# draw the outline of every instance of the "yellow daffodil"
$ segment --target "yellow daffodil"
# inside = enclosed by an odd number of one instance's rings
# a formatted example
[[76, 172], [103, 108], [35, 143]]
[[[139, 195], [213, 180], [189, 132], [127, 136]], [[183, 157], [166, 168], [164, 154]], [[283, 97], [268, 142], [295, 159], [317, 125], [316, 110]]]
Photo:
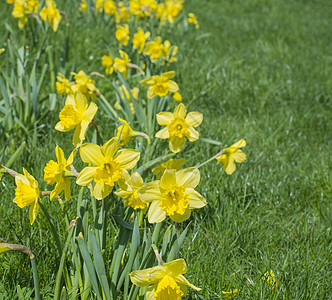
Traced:
[[113, 67], [116, 72], [118, 71], [122, 73], [125, 78], [127, 78], [128, 74], [129, 65], [131, 61], [129, 58], [128, 54], [121, 50], [119, 50], [119, 51], [121, 58], [117, 57], [115, 58]]
[[[129, 93], [124, 85], [122, 85], [119, 87], [121, 99], [122, 98], [125, 101], [129, 101], [132, 114], [136, 113], [135, 112], [134, 106], [133, 104], [130, 96]], [[131, 89], [131, 93], [135, 100], [138, 100], [139, 94], [139, 90], [137, 87], [133, 87], [135, 88]], [[117, 101], [114, 106], [117, 110], [121, 110], [122, 109], [120, 103]]]
[[10, 4], [14, 4], [16, 0], [7, 0], [7, 3]]
[[176, 55], [178, 51], [178, 47], [176, 46], [171, 46], [170, 42], [167, 39], [164, 43], [164, 53], [165, 60], [169, 63], [177, 62], [177, 58]]
[[146, 46], [144, 50], [144, 55], [149, 55], [151, 60], [151, 62], [156, 62], [160, 57], [164, 57], [165, 51], [164, 46], [162, 42], [162, 38], [158, 36], [154, 40], [147, 43], [146, 42]]
[[139, 19], [151, 16], [151, 14], [155, 12], [157, 8], [157, 2], [154, 0], [129, 0], [129, 4], [130, 14], [134, 15], [136, 16], [136, 20], [140, 20]]
[[12, 13], [12, 17], [19, 19], [19, 23], [18, 21], [19, 28], [23, 28], [27, 21], [27, 19], [28, 15], [39, 12], [38, 11], [39, 3], [39, 1], [35, 0], [29, 0], [31, 1], [25, 0], [16, 0], [15, 3]]
[[128, 24], [124, 24], [123, 26], [117, 25], [117, 29], [115, 33], [116, 39], [120, 42], [120, 46], [124, 45], [124, 46], [128, 45], [129, 37], [130, 39], [129, 32], [129, 28]]
[[217, 159], [217, 164], [222, 163], [226, 172], [226, 173], [230, 175], [234, 173], [236, 169], [236, 166], [234, 162], [241, 163], [245, 161], [246, 159], [246, 154], [239, 148], [242, 148], [246, 146], [246, 142], [243, 138], [241, 140], [237, 142], [230, 147], [228, 148], [224, 148], [222, 153], [221, 154], [216, 156], [215, 158]]
[[116, 14], [116, 9], [117, 9], [114, 1], [112, 0], [104, 0], [104, 10], [108, 15], [113, 16]]
[[160, 179], [162, 176], [165, 170], [172, 170], [176, 172], [177, 171], [186, 163], [186, 160], [184, 159], [169, 159], [169, 160], [159, 165], [152, 170], [153, 174], [157, 175], [157, 179]]
[[83, 186], [88, 186], [94, 179], [93, 190], [93, 194], [96, 199], [103, 199], [113, 191], [114, 183], [123, 180], [123, 173], [127, 173], [127, 170], [133, 169], [140, 157], [140, 153], [136, 150], [130, 149], [119, 149], [119, 141], [115, 138], [113, 138], [101, 146], [90, 143], [83, 144], [80, 149], [80, 155], [83, 162], [95, 165], [93, 166], [85, 167], [80, 173], [77, 179], [76, 184]]
[[126, 5], [123, 1], [120, 1], [118, 4], [118, 6], [115, 13], [115, 19], [116, 23], [121, 23], [128, 22], [129, 20], [129, 13], [128, 9]]
[[5, 52], [5, 48], [1, 48], [0, 50], [0, 54], [3, 54], [1, 53]]
[[191, 112], [186, 115], [187, 111], [186, 107], [181, 103], [175, 108], [173, 114], [170, 112], [162, 112], [157, 114], [157, 121], [159, 125], [163, 125], [167, 126], [158, 132], [157, 132], [155, 136], [162, 139], [169, 139], [169, 147], [172, 152], [176, 153], [182, 150], [187, 139], [191, 142], [195, 141], [199, 138], [199, 134], [194, 128], [200, 125], [203, 119], [203, 115], [198, 112]]
[[177, 92], [172, 95], [172, 96], [174, 100], [178, 102], [182, 102], [182, 97], [180, 93]]
[[61, 15], [59, 11], [56, 7], [56, 3], [52, 0], [46, 0], [46, 6], [45, 8], [44, 6], [40, 12], [41, 19], [42, 18], [45, 22], [47, 19], [54, 32], [56, 32], [58, 28], [59, 24], [61, 20]]
[[140, 196], [143, 201], [151, 202], [148, 214], [148, 219], [150, 223], [161, 223], [168, 215], [174, 222], [181, 222], [188, 219], [190, 217], [192, 209], [204, 207], [207, 204], [205, 198], [196, 191], [194, 189], [198, 184], [200, 180], [200, 171], [196, 168], [193, 167], [185, 169], [176, 172], [172, 170], [165, 170], [160, 180], [153, 181], [144, 185], [139, 191]]
[[65, 199], [70, 200], [71, 193], [70, 190], [70, 178], [68, 177], [71, 172], [70, 166], [73, 162], [75, 156], [77, 152], [77, 149], [74, 149], [66, 161], [63, 150], [58, 146], [55, 147], [55, 153], [57, 158], [57, 162], [50, 160], [47, 164], [44, 169], [44, 179], [47, 184], [52, 184], [57, 183], [54, 189], [50, 195], [50, 199], [52, 200], [62, 192], [62, 190], [65, 190]]
[[94, 103], [92, 101], [88, 107], [88, 101], [86, 97], [81, 93], [77, 92], [67, 96], [64, 108], [60, 111], [59, 116], [60, 120], [55, 127], [56, 130], [64, 132], [67, 132], [75, 128], [73, 139], [73, 145], [78, 148], [82, 143], [85, 138], [87, 128], [90, 123], [93, 119], [98, 109], [97, 105]]
[[38, 213], [39, 207], [39, 203], [41, 196], [40, 191], [38, 187], [38, 183], [32, 175], [31, 175], [23, 168], [24, 175], [20, 174], [15, 176], [15, 182], [17, 187], [15, 191], [15, 197], [13, 201], [15, 203], [21, 208], [25, 207], [30, 206], [29, 212], [29, 216], [30, 224], [32, 225]]
[[105, 0], [96, 0], [96, 9], [98, 12], [102, 12], [103, 11], [104, 1]]
[[72, 94], [73, 92], [73, 87], [74, 87], [64, 75], [60, 73], [59, 72], [57, 78], [58, 82], [56, 82], [56, 85], [58, 93], [62, 95], [66, 93], [68, 95]]
[[276, 277], [274, 272], [272, 271], [274, 270], [269, 270], [271, 271], [268, 271], [263, 275], [262, 280], [265, 280], [269, 287], [269, 288], [273, 290], [273, 289], [277, 287]]
[[105, 69], [106, 74], [112, 74], [114, 70], [114, 61], [112, 56], [111, 54], [109, 55], [104, 55], [102, 58], [102, 65]]
[[99, 93], [99, 91], [95, 85], [95, 81], [82, 70], [81, 70], [77, 73], [72, 72], [71, 74], [74, 75], [75, 83], [75, 85], [73, 89], [78, 91], [86, 96], [89, 101], [89, 99], [96, 100], [97, 100], [97, 96], [95, 95]]
[[123, 124], [124, 125], [120, 125], [117, 129], [117, 134], [116, 138], [119, 140], [120, 139], [121, 144], [119, 145], [123, 146], [127, 144], [131, 139], [131, 138], [139, 136], [144, 137], [150, 144], [150, 140], [149, 136], [142, 132], [133, 131], [129, 124], [124, 120], [120, 118], [119, 119]]
[[86, 0], [81, 0], [80, 6], [80, 10], [86, 13], [87, 11], [87, 4]]
[[118, 196], [124, 199], [124, 205], [132, 207], [135, 210], [140, 209], [145, 210], [149, 204], [141, 199], [137, 191], [144, 185], [143, 179], [139, 173], [135, 172], [130, 177], [128, 173], [124, 173], [124, 177], [123, 175], [124, 180], [120, 184], [120, 189], [119, 189], [114, 193]]
[[222, 293], [223, 299], [228, 300], [232, 300], [234, 297], [235, 296], [238, 294], [238, 289], [233, 290], [232, 292], [228, 292], [222, 291]]
[[185, 274], [187, 271], [187, 266], [186, 262], [182, 259], [178, 259], [167, 263], [143, 270], [134, 271], [130, 273], [130, 278], [132, 283], [140, 287], [144, 287], [149, 286], [146, 295], [146, 300], [161, 300], [165, 299], [170, 300], [180, 300], [182, 296], [186, 296], [187, 292], [187, 285], [197, 291], [200, 291], [201, 289], [191, 284], [182, 274]]
[[199, 29], [199, 25], [196, 15], [192, 13], [189, 13], [188, 16], [188, 23], [193, 24], [194, 24], [196, 29]]
[[149, 38], [150, 34], [150, 32], [148, 32], [144, 33], [143, 29], [139, 27], [137, 33], [134, 34], [133, 39], [133, 48], [135, 49], [139, 49], [139, 53], [142, 53], [144, 47], [147, 39]]
[[183, 1], [177, 0], [166, 0], [165, 3], [161, 3], [158, 5], [157, 12], [157, 18], [162, 22], [160, 23], [165, 24], [166, 19], [167, 20], [171, 23], [173, 23], [177, 17], [179, 13], [183, 8]]
[[164, 73], [159, 76], [153, 76], [145, 79], [140, 82], [144, 86], [149, 86], [147, 97], [150, 99], [154, 98], [156, 96], [162, 97], [167, 95], [170, 93], [176, 93], [179, 89], [179, 88], [176, 82], [172, 80], [169, 79], [173, 78], [176, 75], [174, 71], [171, 71]]

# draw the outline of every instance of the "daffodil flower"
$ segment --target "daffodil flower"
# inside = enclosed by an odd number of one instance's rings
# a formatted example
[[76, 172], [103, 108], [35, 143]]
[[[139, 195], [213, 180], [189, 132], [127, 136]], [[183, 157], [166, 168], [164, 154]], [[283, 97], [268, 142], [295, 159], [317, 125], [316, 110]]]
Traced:
[[122, 149], [118, 150], [120, 145], [116, 138], [113, 138], [101, 146], [91, 143], [83, 144], [80, 149], [80, 155], [83, 162], [95, 165], [93, 166], [85, 167], [80, 173], [77, 179], [76, 184], [83, 186], [88, 186], [94, 179], [93, 194], [96, 199], [103, 199], [113, 191], [114, 183], [123, 180], [124, 173], [134, 168], [140, 157], [140, 153], [136, 150], [130, 149]]
[[15, 182], [17, 187], [15, 190], [15, 197], [13, 201], [15, 203], [21, 208], [25, 207], [30, 206], [29, 213], [29, 217], [31, 226], [34, 222], [38, 213], [39, 207], [39, 202], [41, 198], [41, 193], [38, 187], [38, 183], [33, 176], [28, 173], [26, 169], [23, 168], [24, 175], [20, 174], [15, 176]]
[[119, 145], [123, 146], [127, 144], [131, 139], [131, 138], [139, 136], [144, 137], [150, 144], [150, 139], [148, 135], [144, 133], [135, 131], [132, 129], [126, 120], [119, 118], [119, 119], [123, 124], [124, 125], [120, 125], [117, 129], [117, 134], [116, 138], [119, 140], [120, 139], [121, 144]]
[[102, 65], [105, 69], [106, 74], [112, 74], [114, 70], [114, 61], [112, 55], [104, 55], [102, 58]]
[[147, 39], [149, 38], [150, 34], [150, 32], [143, 33], [145, 32], [143, 30], [140, 26], [137, 31], [138, 32], [134, 34], [133, 39], [133, 48], [135, 49], [139, 49], [139, 53], [142, 53], [144, 47]]
[[73, 73], [75, 72], [70, 73], [75, 76], [74, 77], [75, 81], [74, 90], [78, 91], [86, 96], [89, 101], [89, 99], [96, 100], [97, 100], [97, 96], [95, 94], [97, 93], [98, 95], [99, 91], [95, 85], [95, 81], [82, 70], [81, 70], [77, 73]]
[[157, 179], [160, 179], [162, 176], [165, 170], [172, 170], [176, 172], [177, 171], [186, 163], [186, 160], [184, 159], [169, 159], [169, 160], [159, 165], [153, 169], [152, 168], [152, 173], [156, 175], [157, 175]]
[[75, 131], [73, 137], [73, 145], [78, 148], [82, 143], [85, 138], [87, 128], [90, 123], [93, 119], [98, 109], [97, 105], [94, 103], [92, 101], [88, 107], [88, 99], [81, 93], [77, 92], [77, 93], [67, 96], [64, 108], [60, 111], [59, 116], [60, 120], [55, 127], [56, 130], [64, 132], [67, 132], [75, 128]]
[[[130, 106], [132, 114], [136, 113], [135, 112], [134, 106], [132, 102], [132, 100], [129, 94], [129, 93], [124, 85], [121, 85], [119, 88], [121, 98], [125, 101], [129, 101]], [[138, 100], [139, 96], [139, 89], [136, 87], [134, 87], [134, 88], [130, 90], [132, 95], [135, 100]], [[119, 102], [117, 101], [114, 106], [117, 110], [121, 110], [122, 108]]]
[[59, 195], [62, 190], [65, 190], [65, 199], [70, 200], [71, 193], [70, 190], [70, 179], [67, 175], [71, 173], [71, 170], [70, 166], [73, 162], [75, 156], [77, 152], [76, 148], [74, 149], [66, 161], [63, 150], [57, 145], [55, 149], [55, 153], [57, 158], [57, 162], [50, 160], [47, 164], [44, 169], [44, 179], [47, 184], [52, 184], [57, 183], [54, 189], [50, 195], [50, 199], [52, 200]]
[[125, 46], [129, 45], [128, 44], [129, 38], [130, 38], [129, 33], [129, 28], [128, 24], [124, 24], [123, 26], [117, 25], [117, 29], [115, 33], [116, 39], [120, 42], [120, 46], [124, 45]]
[[234, 297], [235, 296], [238, 294], [238, 289], [236, 289], [230, 292], [222, 291], [222, 293], [223, 299], [228, 300], [232, 300]]
[[56, 32], [58, 28], [59, 24], [61, 20], [61, 15], [59, 11], [56, 7], [56, 3], [52, 0], [46, 0], [46, 7], [43, 7], [40, 13], [41, 18], [45, 21], [48, 20], [49, 23], [54, 32]]
[[153, 76], [145, 79], [141, 81], [142, 86], [147, 86], [149, 87], [147, 96], [149, 100], [150, 99], [154, 98], [156, 96], [162, 97], [168, 95], [169, 93], [173, 93], [178, 92], [179, 88], [176, 82], [172, 80], [169, 79], [173, 78], [176, 75], [174, 71], [171, 71], [164, 73], [159, 76]]
[[115, 15], [116, 11], [116, 6], [114, 1], [112, 0], [104, 0], [104, 10], [108, 15], [113, 16]]
[[16, 0], [15, 2], [11, 2], [11, 3], [15, 3], [12, 13], [12, 17], [19, 19], [18, 26], [19, 24], [19, 28], [23, 28], [26, 24], [28, 15], [32, 13], [37, 13], [38, 11], [39, 3], [40, 5], [39, 1], [35, 0], [28, 1], [24, 0]]
[[118, 1], [118, 6], [115, 12], [115, 21], [118, 25], [118, 23], [128, 22], [129, 20], [129, 12], [126, 5], [124, 1], [120, 1], [119, 3]]
[[73, 93], [73, 86], [69, 81], [63, 74], [59, 73], [58, 73], [56, 85], [58, 93], [61, 95], [65, 94], [69, 95]]
[[165, 170], [160, 180], [153, 181], [144, 185], [139, 191], [142, 201], [151, 202], [148, 213], [148, 219], [150, 223], [161, 223], [168, 215], [174, 222], [181, 222], [188, 219], [190, 217], [192, 209], [204, 207], [207, 204], [205, 198], [196, 191], [194, 189], [198, 184], [200, 180], [200, 171], [196, 168], [192, 167], [175, 172], [172, 170]]
[[236, 168], [235, 162], [240, 163], [244, 162], [246, 159], [246, 154], [239, 148], [242, 148], [246, 146], [246, 142], [243, 138], [241, 140], [237, 142], [230, 147], [228, 148], [224, 148], [221, 154], [214, 157], [217, 159], [217, 163], [218, 165], [221, 161], [227, 174], [231, 175], [235, 172]]
[[151, 16], [152, 15], [150, 14], [155, 12], [157, 8], [157, 4], [156, 0], [129, 0], [129, 4], [130, 14], [135, 15], [136, 15], [136, 21], [140, 20], [139, 19]]
[[139, 195], [138, 192], [139, 190], [144, 184], [143, 180], [141, 176], [138, 172], [134, 172], [130, 177], [128, 173], [124, 173], [124, 181], [119, 182], [120, 188], [114, 193], [118, 196], [124, 199], [124, 205], [132, 207], [135, 210], [140, 209], [144, 210], [148, 207], [148, 203], [142, 200]]
[[192, 13], [189, 13], [188, 16], [188, 22], [189, 24], [193, 24], [195, 25], [195, 29], [199, 29], [199, 25], [196, 15]]
[[169, 146], [171, 151], [175, 153], [180, 152], [184, 146], [187, 139], [191, 142], [198, 140], [199, 134], [194, 128], [200, 125], [203, 119], [203, 115], [198, 112], [189, 112], [186, 117], [187, 109], [181, 102], [175, 109], [173, 113], [169, 112], [162, 112], [157, 114], [157, 122], [161, 125], [165, 125], [166, 127], [157, 132], [155, 136], [162, 139], [169, 139]]
[[182, 259], [178, 259], [167, 263], [143, 270], [134, 271], [130, 273], [130, 278], [133, 284], [142, 287], [149, 286], [146, 295], [146, 300], [160, 300], [164, 299], [171, 300], [180, 300], [182, 296], [186, 296], [187, 292], [187, 285], [197, 291], [200, 291], [201, 289], [191, 284], [182, 274], [185, 274], [187, 271], [187, 266], [186, 262]]
[[128, 73], [129, 65], [131, 61], [129, 58], [128, 54], [121, 50], [119, 50], [119, 51], [121, 58], [117, 57], [115, 58], [113, 67], [116, 72], [121, 72], [126, 79], [128, 75]]

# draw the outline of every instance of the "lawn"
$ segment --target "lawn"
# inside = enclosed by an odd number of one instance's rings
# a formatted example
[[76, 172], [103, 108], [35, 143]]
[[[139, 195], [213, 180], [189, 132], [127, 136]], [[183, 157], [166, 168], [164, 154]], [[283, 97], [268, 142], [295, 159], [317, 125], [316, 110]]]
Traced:
[[[186, 299], [223, 299], [222, 291], [240, 290], [236, 299], [331, 299], [332, 264], [331, 215], [332, 177], [331, 143], [332, 121], [332, 66], [331, 45], [332, 7], [328, 1], [280, 0], [225, 1], [221, 0], [186, 0], [185, 11], [196, 13], [200, 24], [200, 30], [173, 34], [170, 29], [166, 38], [179, 47], [178, 62], [174, 66], [183, 99], [189, 111], [201, 111], [205, 118], [199, 129], [201, 139], [186, 147], [183, 157], [187, 159], [187, 166], [197, 165], [219, 152], [222, 147], [210, 143], [207, 139], [221, 142], [222, 146], [229, 146], [244, 137], [248, 144], [243, 150], [247, 155], [247, 162], [237, 165], [237, 171], [230, 176], [215, 161], [201, 168], [201, 180], [197, 190], [207, 199], [208, 205], [192, 214], [189, 230], [180, 254], [188, 264], [187, 280], [201, 288], [201, 292], [190, 291]], [[0, 237], [7, 242], [28, 245], [36, 255], [43, 299], [51, 299], [56, 273], [56, 248], [43, 214], [39, 214], [34, 225], [30, 227], [26, 210], [19, 209], [12, 202], [15, 186], [13, 178], [5, 176], [0, 183], [0, 212], [1, 216]], [[103, 72], [99, 59], [104, 53], [104, 43], [113, 41], [107, 34], [107, 26], [102, 23], [97, 28], [84, 28], [81, 21], [76, 21], [71, 28], [68, 57], [65, 65], [58, 64], [59, 71], [84, 69], [88, 72]], [[59, 144], [69, 153], [72, 143], [60, 132], [53, 131], [63, 99], [58, 97], [58, 103], [44, 120], [37, 142], [28, 137], [26, 149], [12, 167], [20, 173], [23, 166], [38, 178], [42, 178], [45, 163], [54, 157], [54, 145]], [[26, 295], [32, 292], [33, 284], [29, 261], [24, 255], [12, 253], [0, 256], [0, 299], [15, 299], [17, 286], [20, 285]], [[70, 211], [70, 207], [61, 208], [55, 201], [46, 200], [49, 210], [60, 219], [63, 210]], [[263, 280], [265, 272], [274, 271], [277, 283], [273, 289]], [[14, 28], [17, 23], [10, 15], [10, 9], [6, 8], [0, 16]], [[109, 99], [113, 96], [109, 85], [98, 79], [97, 84]], [[102, 129], [105, 137], [116, 128], [108, 118], [107, 127]], [[0, 36], [6, 36], [5, 29], [3, 21], [0, 25]], [[55, 61], [60, 61], [62, 54], [55, 54]], [[157, 149], [162, 154], [162, 146], [167, 146], [166, 141]], [[46, 183], [40, 183], [42, 189], [47, 189]], [[66, 43], [65, 37], [61, 35], [61, 42]], [[4, 163], [9, 157], [0, 157]], [[48, 78], [43, 85], [49, 85]]]

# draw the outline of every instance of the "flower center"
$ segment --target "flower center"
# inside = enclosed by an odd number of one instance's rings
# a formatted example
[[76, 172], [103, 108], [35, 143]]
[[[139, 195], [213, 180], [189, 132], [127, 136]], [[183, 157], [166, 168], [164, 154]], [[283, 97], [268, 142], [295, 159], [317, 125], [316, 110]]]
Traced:
[[137, 192], [133, 192], [129, 197], [124, 200], [125, 207], [126, 206], [131, 206], [134, 210], [139, 209], [145, 209], [147, 207], [147, 203], [141, 200], [139, 197]]
[[183, 138], [188, 135], [188, 131], [189, 127], [184, 118], [176, 118], [168, 127], [170, 136], [175, 136], [179, 138]]
[[166, 275], [158, 284], [157, 290], [153, 293], [155, 300], [181, 300], [181, 296], [183, 296], [183, 293], [180, 288], [172, 277]]
[[104, 184], [102, 183], [112, 186], [114, 186], [114, 182], [118, 181], [121, 177], [123, 170], [119, 167], [118, 163], [112, 160], [99, 167], [96, 171], [94, 176], [95, 182], [99, 184]]
[[68, 104], [62, 109], [59, 115], [60, 120], [60, 124], [65, 128], [71, 128], [71, 129], [81, 122], [83, 118], [82, 114], [80, 113], [74, 105], [70, 104]]
[[158, 83], [152, 87], [152, 89], [153, 93], [161, 97], [164, 96], [166, 96], [169, 92], [169, 86], [167, 84], [163, 83]]
[[185, 189], [182, 187], [178, 186], [170, 190], [165, 191], [162, 195], [161, 203], [160, 206], [167, 214], [171, 216], [175, 213], [182, 215], [183, 215], [188, 207], [188, 203], [189, 195], [188, 195], [184, 193]]

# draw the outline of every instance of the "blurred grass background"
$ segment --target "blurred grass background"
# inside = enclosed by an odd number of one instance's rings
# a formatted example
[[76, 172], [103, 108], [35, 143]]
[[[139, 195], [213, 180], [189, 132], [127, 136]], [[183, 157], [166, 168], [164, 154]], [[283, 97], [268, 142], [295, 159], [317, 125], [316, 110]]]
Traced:
[[[332, 64], [331, 45], [332, 5], [328, 1], [282, 0], [278, 1], [268, 0], [234, 1], [216, 0], [186, 0], [185, 11], [196, 13], [201, 29], [186, 34], [168, 35], [170, 42], [179, 45], [179, 63], [174, 65], [185, 104], [189, 104], [189, 111], [197, 110], [204, 113], [204, 122], [198, 129], [202, 137], [218, 140], [227, 147], [241, 138], [247, 139], [247, 162], [239, 165], [235, 173], [230, 177], [214, 162], [202, 168], [199, 189], [210, 205], [193, 213], [191, 228], [181, 253], [189, 265], [187, 279], [203, 289], [198, 293], [190, 293], [187, 299], [222, 299], [221, 291], [240, 289], [237, 299], [331, 299], [332, 292], [331, 235], [331, 210], [332, 182], [331, 178], [332, 86]], [[54, 256], [56, 251], [52, 238], [48, 236], [44, 216], [39, 214], [33, 228], [29, 225], [27, 212], [16, 207], [12, 202], [14, 195], [14, 181], [6, 176], [0, 184], [0, 212], [1, 216], [0, 237], [9, 242], [26, 244], [33, 250], [37, 258], [43, 297], [47, 299], [51, 295], [55, 273], [49, 272], [55, 268]], [[107, 34], [107, 25], [100, 24], [98, 31], [77, 21], [70, 29], [73, 33], [69, 45], [69, 58], [73, 63], [68, 69], [102, 72], [100, 57], [104, 54], [103, 39], [112, 40]], [[24, 165], [37, 178], [42, 178], [45, 163], [54, 157], [54, 145], [59, 144], [70, 152], [71, 144], [62, 133], [52, 130], [59, 117], [56, 109], [49, 116], [37, 148], [28, 147], [13, 167], [20, 172]], [[32, 286], [29, 260], [19, 254], [0, 256], [0, 299], [15, 299], [17, 283], [26, 288], [27, 295]], [[221, 148], [199, 141], [187, 147], [184, 154], [188, 167], [205, 160], [218, 152]], [[261, 278], [271, 268], [277, 276], [277, 290], [271, 290]], [[47, 202], [50, 210], [61, 218], [61, 210], [56, 202]], [[17, 26], [8, 9], [0, 13], [13, 27]], [[97, 79], [97, 86], [102, 91], [110, 88]], [[109, 138], [114, 127], [111, 123], [104, 130]], [[41, 189], [47, 189], [46, 184], [41, 182]], [[4, 31], [3, 23], [0, 27], [1, 36]], [[65, 209], [70, 209], [67, 202]]]

